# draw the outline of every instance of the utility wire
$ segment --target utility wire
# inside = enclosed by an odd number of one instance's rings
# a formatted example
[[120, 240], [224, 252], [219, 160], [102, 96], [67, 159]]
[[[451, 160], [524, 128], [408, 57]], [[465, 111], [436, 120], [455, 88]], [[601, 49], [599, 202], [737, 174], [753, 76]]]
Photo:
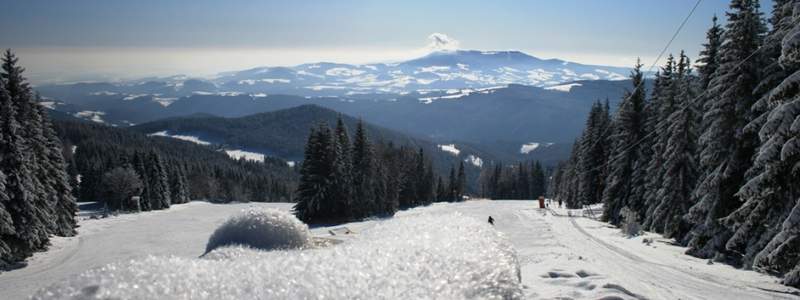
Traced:
[[[653, 68], [655, 67], [677, 37], [682, 30], [685, 25], [688, 21], [693, 15], [700, 4], [701, 4], [702, 0], [697, 0], [696, 2], [688, 14], [682, 21], [678, 27], [669, 40], [658, 55], [654, 62], [650, 66], [646, 72], [647, 73], [652, 73]], [[628, 101], [634, 94], [638, 89], [642, 88], [642, 85], [647, 81], [643, 79], [636, 85], [634, 89], [621, 103]], [[604, 136], [611, 129], [611, 125], [602, 132], [600, 136]], [[596, 147], [599, 140], [592, 144], [591, 148]]]
[[[635, 142], [630, 146], [622, 150], [620, 154], [612, 158], [603, 164], [599, 166], [589, 170], [580, 173], [578, 174], [582, 174], [599, 170], [606, 167], [609, 164], [622, 157], [630, 150], [642, 143], [643, 141], [652, 136], [656, 133], [661, 131], [657, 130], [653, 130]], [[700, 99], [707, 93], [709, 89], [707, 87], [703, 92], [696, 97], [689, 101], [682, 107], [678, 109], [672, 113], [676, 113], [683, 110], [688, 108], [695, 103], [698, 99]], [[733, 69], [737, 69], [751, 58], [760, 51], [764, 47], [762, 45], [741, 61]], [[665, 122], [670, 119], [665, 119], [656, 124], [656, 129], [664, 125], [660, 122]], [[611, 129], [611, 126], [607, 127]]]

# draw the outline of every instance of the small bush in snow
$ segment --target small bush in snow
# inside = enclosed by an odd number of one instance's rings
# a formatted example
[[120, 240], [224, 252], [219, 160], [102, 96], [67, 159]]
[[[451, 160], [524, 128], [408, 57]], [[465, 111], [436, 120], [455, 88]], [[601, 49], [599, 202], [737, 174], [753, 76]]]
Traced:
[[629, 237], [638, 236], [641, 232], [641, 226], [638, 220], [638, 214], [634, 211], [626, 207], [624, 207], [621, 211], [622, 222], [621, 227], [622, 233]]
[[206, 253], [223, 246], [236, 245], [246, 246], [251, 248], [263, 250], [288, 249], [301, 248], [307, 246], [310, 240], [310, 234], [308, 227], [288, 212], [272, 209], [247, 209], [228, 219], [210, 237], [206, 247]]

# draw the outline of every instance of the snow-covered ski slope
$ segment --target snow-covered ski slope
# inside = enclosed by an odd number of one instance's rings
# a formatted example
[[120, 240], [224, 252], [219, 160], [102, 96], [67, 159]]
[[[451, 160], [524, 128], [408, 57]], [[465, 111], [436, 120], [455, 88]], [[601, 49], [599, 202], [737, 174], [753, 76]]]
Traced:
[[[537, 209], [532, 201], [471, 201], [457, 204], [441, 204], [399, 212], [395, 218], [409, 218], [415, 216], [446, 216], [457, 212], [484, 222], [490, 214], [495, 220], [495, 228], [505, 234], [516, 250], [521, 269], [524, 297], [534, 299], [572, 298], [577, 299], [688, 299], [797, 299], [797, 291], [778, 284], [776, 278], [750, 271], [739, 270], [723, 264], [712, 264], [683, 254], [683, 248], [670, 245], [656, 234], [628, 239], [603, 223], [571, 215], [581, 215], [577, 211]], [[292, 204], [236, 204], [218, 205], [199, 202], [193, 202], [163, 211], [96, 220], [80, 221], [79, 237], [55, 239], [52, 251], [37, 254], [26, 268], [0, 274], [0, 293], [3, 299], [24, 299], [39, 289], [62, 281], [68, 277], [110, 263], [145, 257], [150, 254], [161, 256], [168, 255], [195, 259], [204, 252], [209, 235], [228, 217], [249, 206], [271, 207], [288, 210]], [[344, 225], [355, 233], [333, 237], [344, 241], [332, 247], [339, 247], [355, 241], [359, 235], [365, 235], [381, 221], [368, 221]], [[329, 236], [330, 228], [316, 228], [311, 231], [315, 236]], [[654, 239], [651, 245], [642, 242], [643, 238]]]

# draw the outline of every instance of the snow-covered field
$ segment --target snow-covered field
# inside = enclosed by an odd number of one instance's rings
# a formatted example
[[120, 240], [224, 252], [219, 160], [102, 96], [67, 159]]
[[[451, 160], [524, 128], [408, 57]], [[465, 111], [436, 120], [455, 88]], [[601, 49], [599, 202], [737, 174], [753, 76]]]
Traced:
[[[395, 296], [404, 288], [418, 299], [433, 286], [439, 286], [441, 296], [470, 287], [477, 291], [484, 291], [483, 283], [465, 287], [487, 265], [502, 271], [508, 267], [505, 251], [515, 252], [522, 276], [522, 292], [525, 298], [623, 299], [796, 299], [798, 291], [779, 285], [776, 278], [686, 256], [683, 248], [670, 245], [655, 235], [633, 238], [622, 237], [617, 230], [591, 219], [569, 216], [581, 214], [577, 211], [537, 209], [531, 201], [472, 201], [458, 204], [440, 204], [401, 212], [392, 220], [377, 220], [345, 224], [354, 234], [330, 236], [331, 228], [321, 227], [310, 230], [314, 236], [341, 240], [329, 248], [241, 254], [232, 250], [221, 258], [199, 258], [205, 251], [208, 238], [227, 218], [248, 207], [290, 209], [291, 204], [213, 204], [197, 202], [174, 206], [170, 210], [94, 220], [81, 220], [78, 237], [54, 239], [52, 250], [33, 256], [28, 267], [0, 274], [0, 293], [3, 299], [24, 299], [41, 288], [65, 282], [74, 275], [112, 263], [111, 268], [134, 264], [161, 265], [153, 262], [164, 262], [176, 268], [154, 268], [160, 272], [185, 275], [204, 266], [223, 269], [222, 265], [243, 268], [241, 273], [265, 280], [276, 269], [293, 276], [300, 276], [304, 269], [293, 271], [286, 262], [303, 261], [316, 272], [332, 265], [344, 268], [338, 276], [352, 279], [360, 276], [365, 284], [352, 287], [336, 285], [327, 286], [324, 277], [311, 277], [321, 282], [317, 287], [328, 294], [365, 298], [372, 292]], [[213, 283], [209, 278], [224, 280], [237, 272], [196, 274], [200, 282]], [[371, 262], [362, 258], [382, 256], [393, 258]], [[314, 289], [300, 281], [301, 291], [313, 293]], [[489, 215], [496, 219], [494, 228], [485, 223]], [[513, 291], [513, 283], [502, 287], [504, 291]], [[463, 265], [471, 266], [475, 271], [468, 274]], [[651, 245], [643, 243], [642, 238], [654, 239]], [[502, 245], [504, 240], [511, 242], [507, 251]], [[477, 292], [472, 294], [479, 298], [490, 294]], [[448, 275], [446, 280], [424, 283]], [[242, 259], [236, 255], [259, 258], [251, 260]], [[238, 282], [231, 285], [249, 287], [246, 283]], [[141, 279], [157, 278], [139, 274]], [[495, 229], [503, 235], [491, 234]]]

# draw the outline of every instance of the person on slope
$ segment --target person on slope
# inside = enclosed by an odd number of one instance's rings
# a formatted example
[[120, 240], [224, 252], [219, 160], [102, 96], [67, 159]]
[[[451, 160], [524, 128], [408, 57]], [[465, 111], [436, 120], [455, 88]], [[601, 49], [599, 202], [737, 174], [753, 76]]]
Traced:
[[489, 215], [488, 222], [489, 223], [492, 225], [494, 225], [494, 219], [490, 216]]

